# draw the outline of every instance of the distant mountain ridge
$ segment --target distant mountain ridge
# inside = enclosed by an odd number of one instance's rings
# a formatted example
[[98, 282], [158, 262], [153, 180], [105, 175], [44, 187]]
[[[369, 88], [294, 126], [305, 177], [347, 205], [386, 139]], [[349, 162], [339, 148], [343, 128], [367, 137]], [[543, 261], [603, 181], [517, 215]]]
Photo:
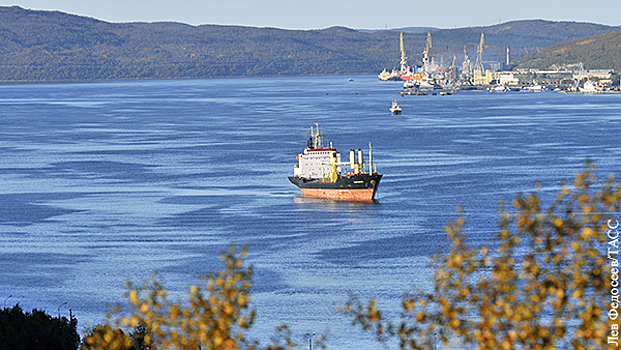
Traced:
[[412, 33], [423, 33], [432, 32], [438, 30], [439, 30], [439, 28], [431, 27], [405, 27], [401, 28], [381, 29], [356, 29], [356, 31], [364, 32], [369, 33], [373, 33], [382, 31], [386, 31], [386, 30], [395, 32]]
[[[398, 32], [390, 30], [365, 32], [343, 27], [334, 27], [318, 30], [291, 30], [234, 26], [207, 25], [195, 26], [171, 22], [143, 23], [111, 23], [55, 11], [35, 11], [14, 6], [0, 8], [0, 81], [56, 81], [134, 79], [164, 79], [274, 76], [376, 74], [384, 68], [390, 69], [397, 66], [400, 57]], [[481, 31], [485, 33], [484, 60], [504, 60], [507, 45], [511, 47], [513, 56], [517, 57], [570, 40], [612, 32], [621, 28], [595, 24], [535, 20], [510, 22], [492, 26], [432, 30], [433, 45], [432, 54], [439, 60], [452, 60], [455, 55], [459, 64], [463, 58], [463, 46], [467, 46], [470, 57], [474, 58]], [[411, 33], [403, 29], [406, 52], [411, 62], [419, 61], [427, 35], [426, 31]]]

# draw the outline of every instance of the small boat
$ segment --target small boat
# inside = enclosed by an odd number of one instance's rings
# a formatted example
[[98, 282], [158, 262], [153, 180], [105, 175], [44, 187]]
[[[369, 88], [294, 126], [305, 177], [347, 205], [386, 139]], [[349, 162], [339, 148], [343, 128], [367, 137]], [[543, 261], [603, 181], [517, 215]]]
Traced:
[[528, 87], [528, 91], [531, 92], [542, 92], [544, 90], [542, 85], [536, 84], [538, 85], [535, 85]]
[[398, 104], [396, 100], [393, 100], [392, 106], [389, 109], [392, 114], [397, 115], [401, 114], [402, 113], [402, 109], [401, 108]]
[[489, 90], [491, 93], [502, 92], [508, 92], [509, 90], [507, 86], [503, 85], [497, 85], [489, 88]]
[[412, 80], [408, 80], [403, 83], [403, 88], [406, 89], [413, 89], [418, 87], [418, 85], [414, 82]]
[[411, 89], [407, 91], [398, 91], [399, 95], [403, 96], [408, 95], [419, 96], [423, 96], [428, 95], [428, 91], [415, 89]]
[[604, 90], [599, 86], [594, 84], [592, 81], [589, 80], [584, 83], [583, 87], [579, 87], [579, 92], [586, 93], [596, 93], [601, 92]]

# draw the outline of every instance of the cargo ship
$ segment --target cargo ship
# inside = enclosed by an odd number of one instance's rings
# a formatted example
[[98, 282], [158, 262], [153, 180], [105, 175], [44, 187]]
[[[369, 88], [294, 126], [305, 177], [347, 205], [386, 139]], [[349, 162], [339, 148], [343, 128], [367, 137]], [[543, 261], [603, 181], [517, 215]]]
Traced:
[[377, 173], [377, 169], [372, 160], [371, 143], [369, 143], [369, 163], [365, 162], [362, 150], [356, 151], [350, 148], [349, 155], [349, 162], [341, 162], [341, 154], [330, 144], [328, 148], [323, 146], [323, 132], [319, 132], [319, 127], [317, 123], [315, 128], [311, 127], [311, 135], [303, 152], [297, 155], [298, 164], [294, 168], [294, 176], [289, 177], [290, 181], [301, 189], [303, 197], [314, 197], [340, 201], [373, 202], [381, 179], [383, 175]]

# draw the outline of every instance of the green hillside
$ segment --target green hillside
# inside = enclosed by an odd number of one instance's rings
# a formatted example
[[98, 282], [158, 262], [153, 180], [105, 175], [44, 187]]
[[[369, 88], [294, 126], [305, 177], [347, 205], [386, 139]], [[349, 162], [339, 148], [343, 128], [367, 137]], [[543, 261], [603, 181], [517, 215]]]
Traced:
[[[84, 17], [49, 11], [33, 11], [14, 6], [0, 8], [0, 81], [55, 81], [133, 79], [158, 79], [271, 76], [376, 74], [383, 69], [397, 66], [399, 58], [399, 31], [361, 31], [340, 27], [317, 30], [286, 30], [282, 29], [208, 25], [194, 26], [177, 23], [110, 23]], [[458, 63], [463, 59], [463, 46], [467, 45], [472, 58], [481, 32], [486, 34], [485, 60], [503, 60], [507, 45], [520, 48], [514, 55], [523, 55], [530, 51], [578, 38], [611, 32], [620, 28], [586, 23], [550, 22], [536, 20], [513, 22], [487, 27], [475, 27], [433, 31], [433, 56], [450, 61], [456, 54]], [[407, 54], [412, 62], [420, 59], [427, 33], [404, 33]]]
[[582, 62], [587, 69], [613, 69], [618, 72], [621, 71], [621, 31], [614, 32], [581, 38], [549, 47], [542, 50], [538, 53], [525, 56], [515, 62], [520, 67], [532, 68], [549, 67], [554, 64], [559, 66], [565, 63], [575, 63]]
[[432, 33], [435, 47], [441, 51], [444, 44], [449, 46], [449, 51], [455, 52], [456, 48], [451, 49], [451, 45], [457, 45], [460, 50], [459, 57], [463, 57], [463, 45], [468, 43], [468, 53], [471, 58], [476, 56], [476, 46], [479, 42], [481, 33], [485, 33], [484, 61], [506, 61], [506, 48], [509, 47], [511, 59], [534, 53], [544, 48], [567, 41], [579, 38], [611, 32], [621, 28], [589, 23], [563, 22], [555, 22], [539, 20], [529, 20], [527, 21], [516, 21], [485, 27], [471, 27], [437, 31]]

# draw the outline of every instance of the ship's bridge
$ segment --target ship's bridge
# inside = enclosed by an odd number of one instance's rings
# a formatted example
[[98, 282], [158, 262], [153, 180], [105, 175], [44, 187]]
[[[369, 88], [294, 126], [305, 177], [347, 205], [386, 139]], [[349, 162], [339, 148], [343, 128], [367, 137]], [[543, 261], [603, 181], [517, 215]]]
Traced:
[[[331, 152], [336, 152], [337, 162], [341, 162], [341, 154], [333, 148], [325, 148], [313, 149], [306, 148], [303, 154], [298, 154], [298, 165], [294, 171], [294, 176], [298, 176], [306, 178], [318, 179], [322, 179], [326, 177], [330, 174], [330, 165], [326, 164], [330, 162], [330, 156]], [[341, 169], [339, 165], [337, 172], [341, 173]]]

